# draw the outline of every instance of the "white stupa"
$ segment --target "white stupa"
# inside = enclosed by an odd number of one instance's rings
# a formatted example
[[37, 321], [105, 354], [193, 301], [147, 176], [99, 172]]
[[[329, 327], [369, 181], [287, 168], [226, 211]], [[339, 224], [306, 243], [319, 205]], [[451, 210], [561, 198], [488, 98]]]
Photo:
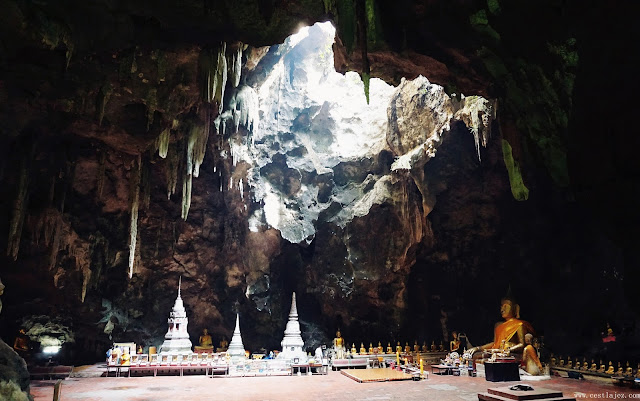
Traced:
[[236, 318], [236, 323], [234, 332], [230, 343], [227, 352], [231, 357], [240, 357], [245, 358], [246, 356], [244, 347], [241, 336], [239, 324], [239, 316], [237, 313]]
[[300, 325], [298, 319], [298, 315], [296, 303], [296, 296], [294, 291], [292, 298], [292, 303], [288, 321], [284, 333], [284, 337], [281, 343], [282, 347], [282, 351], [277, 357], [293, 361], [297, 357], [301, 363], [307, 361], [307, 354], [303, 351], [304, 344], [301, 335]]
[[162, 354], [192, 354], [192, 345], [187, 330], [188, 320], [181, 296], [181, 277], [179, 281], [178, 295], [168, 320], [169, 327], [162, 345], [159, 352]]

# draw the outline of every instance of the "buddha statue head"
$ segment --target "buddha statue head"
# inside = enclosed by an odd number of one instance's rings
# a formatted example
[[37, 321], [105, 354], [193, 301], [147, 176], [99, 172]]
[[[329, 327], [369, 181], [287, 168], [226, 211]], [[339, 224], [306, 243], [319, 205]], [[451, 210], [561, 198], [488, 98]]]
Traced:
[[500, 310], [502, 318], [506, 320], [513, 318], [520, 319], [519, 308], [519, 304], [515, 303], [513, 299], [507, 297], [501, 300], [501, 306]]

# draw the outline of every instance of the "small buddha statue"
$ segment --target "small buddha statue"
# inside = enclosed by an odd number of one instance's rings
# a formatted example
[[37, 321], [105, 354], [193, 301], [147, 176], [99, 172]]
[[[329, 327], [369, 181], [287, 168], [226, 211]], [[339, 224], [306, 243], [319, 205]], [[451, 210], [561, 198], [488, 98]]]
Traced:
[[409, 353], [411, 352], [411, 348], [408, 343], [409, 342], [405, 342], [404, 352], [408, 354]]
[[361, 341], [360, 351], [358, 352], [362, 355], [366, 355], [367, 354], [367, 350], [365, 348], [363, 343]]
[[137, 354], [141, 354], [143, 353], [143, 349], [141, 345], [138, 345], [137, 352]]
[[616, 373], [618, 376], [622, 376], [624, 372], [623, 373], [623, 368], [621, 364], [621, 362], [618, 362], [617, 370]]
[[398, 353], [402, 353], [402, 347], [399, 341], [398, 340], [396, 347], [396, 352]]
[[333, 341], [333, 345], [337, 360], [338, 359], [343, 359], [345, 355], [344, 339], [341, 337], [341, 333], [339, 329], [338, 329], [336, 333], [336, 336]]
[[229, 343], [228, 342], [226, 339], [227, 338], [223, 336], [219, 344], [221, 349], [221, 350], [226, 351], [228, 348]]
[[414, 344], [413, 348], [415, 353], [419, 353], [420, 349], [420, 345], [419, 347], [418, 343], [416, 339], [414, 342]]
[[435, 341], [432, 341], [432, 343], [430, 347], [431, 352], [436, 352], [436, 348]]
[[591, 367], [589, 369], [590, 372], [597, 372], [598, 369], [596, 364], [593, 358], [591, 362]]
[[573, 367], [573, 363], [571, 359], [571, 357], [568, 357], [567, 361], [567, 365], [565, 366], [569, 369], [572, 369]]
[[576, 363], [573, 369], [578, 370], [582, 369], [581, 368], [581, 362], [577, 360], [577, 357], [576, 359]]
[[555, 357], [553, 355], [552, 353], [550, 361], [551, 366], [556, 366], [557, 361]]
[[629, 362], [627, 360], [625, 372], [625, 376], [633, 377], [633, 371], [632, 367], [631, 367]]
[[439, 349], [437, 349], [441, 352], [445, 351], [444, 348], [443, 342], [441, 341], [439, 345]]
[[421, 351], [424, 353], [428, 352], [428, 347], [425, 340], [424, 342], [423, 340], [423, 343]]
[[355, 348], [355, 343], [352, 343], [351, 352], [352, 355], [356, 355], [357, 353], [356, 346]]
[[372, 343], [369, 344], [368, 353], [370, 354], [374, 354], [374, 349], [372, 345]]
[[392, 354], [393, 352], [392, 348], [390, 344], [390, 343], [389, 341], [386, 349], [386, 353], [388, 354]]
[[377, 352], [381, 354], [383, 353], [383, 348], [380, 341], [378, 343], [378, 348]]
[[212, 339], [208, 332], [208, 328], [204, 328], [202, 334], [199, 338], [199, 346], [202, 348], [212, 348], [213, 344]]
[[638, 379], [640, 379], [640, 363], [638, 363], [638, 364], [635, 377]]
[[606, 367], [602, 360], [600, 360], [599, 369], [596, 371], [599, 373], [605, 373], [606, 369]]
[[124, 366], [129, 366], [130, 364], [130, 359], [129, 348], [127, 347], [125, 347], [123, 351], [121, 358], [120, 356], [121, 365]]
[[613, 363], [612, 365], [612, 361], [610, 361], [609, 364], [608, 368], [605, 373], [611, 375], [615, 373]]
[[583, 357], [582, 366], [582, 368], [580, 369], [587, 371], [589, 368], [589, 366], [587, 362], [585, 357]]
[[459, 347], [460, 349], [461, 342], [458, 337], [458, 333], [455, 331], [453, 331], [452, 334], [452, 339], [450, 342], [450, 351], [453, 352], [459, 352]]

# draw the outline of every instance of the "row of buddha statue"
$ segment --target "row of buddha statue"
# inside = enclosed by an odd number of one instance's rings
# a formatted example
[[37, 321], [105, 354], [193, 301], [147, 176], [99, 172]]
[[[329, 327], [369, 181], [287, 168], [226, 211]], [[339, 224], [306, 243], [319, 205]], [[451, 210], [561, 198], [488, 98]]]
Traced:
[[608, 368], [600, 359], [598, 366], [593, 358], [590, 365], [584, 357], [581, 363], [576, 357], [575, 364], [569, 356], [566, 361], [561, 355], [558, 359], [552, 356], [551, 361], [552, 366], [575, 370], [576, 371], [584, 371], [594, 373], [599, 373], [609, 375], [623, 376], [640, 378], [640, 362], [635, 371], [627, 360], [625, 369], [619, 361], [617, 364], [617, 368], [615, 368], [612, 361], [609, 361]]
[[407, 353], [445, 352], [444, 346], [442, 342], [437, 346], [433, 340], [431, 346], [427, 346], [426, 341], [420, 346], [416, 340], [412, 348], [407, 341], [403, 347], [398, 340], [396, 347], [392, 347], [390, 342], [388, 342], [386, 348], [383, 347], [381, 342], [379, 341], [376, 347], [372, 345], [374, 344], [370, 342], [367, 349], [362, 341], [358, 350], [353, 342], [350, 350], [345, 346], [345, 342], [341, 335], [340, 330], [338, 330], [333, 341], [333, 347], [337, 358], [342, 358], [348, 355], [365, 355], [378, 354]]

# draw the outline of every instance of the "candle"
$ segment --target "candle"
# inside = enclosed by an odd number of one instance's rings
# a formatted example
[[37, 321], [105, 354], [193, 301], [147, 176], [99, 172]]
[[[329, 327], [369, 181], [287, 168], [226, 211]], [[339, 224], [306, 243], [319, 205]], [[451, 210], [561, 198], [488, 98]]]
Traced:
[[397, 360], [397, 364], [395, 364], [399, 367], [400, 366], [399, 353], [400, 352], [396, 352]]
[[420, 359], [420, 371], [421, 377], [422, 377], [424, 373], [423, 360], [424, 359]]

